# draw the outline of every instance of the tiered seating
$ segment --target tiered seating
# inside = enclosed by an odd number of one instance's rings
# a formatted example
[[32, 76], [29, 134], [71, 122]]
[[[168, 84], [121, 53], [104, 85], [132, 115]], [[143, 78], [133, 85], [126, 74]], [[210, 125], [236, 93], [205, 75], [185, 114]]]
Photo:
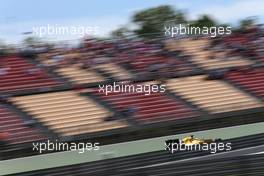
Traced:
[[[182, 50], [186, 53], [192, 55], [192, 61], [206, 69], [215, 69], [232, 67], [243, 66], [251, 65], [252, 63], [251, 61], [244, 58], [237, 57], [233, 58], [229, 58], [227, 57], [225, 52], [219, 53], [214, 53], [216, 57], [213, 59], [209, 58], [213, 53], [213, 51], [207, 50], [203, 50], [209, 47], [209, 40], [205, 39], [195, 40], [188, 39], [184, 39], [176, 43], [176, 41], [174, 44], [170, 42], [167, 47], [171, 50]], [[223, 58], [225, 59], [220, 59]]]
[[165, 42], [165, 46], [164, 46], [166, 50], [171, 51], [178, 51], [183, 50], [183, 47], [179, 44], [181, 44], [178, 39], [177, 41], [173, 39], [169, 39]]
[[[38, 57], [36, 59], [44, 65], [47, 66], [56, 66], [64, 64], [65, 62], [69, 62], [75, 60], [79, 60], [77, 59], [82, 57], [81, 56], [79, 53], [74, 53], [57, 55], [57, 56], [61, 56], [61, 58], [60, 59], [56, 59], [55, 60], [54, 55], [51, 51], [50, 53], [44, 53], [38, 54]], [[53, 52], [55, 52], [54, 50]]]
[[264, 98], [264, 69], [262, 68], [260, 68], [255, 70], [243, 72], [244, 71], [237, 71], [229, 72], [226, 76], [226, 78], [230, 80], [234, 83], [246, 89], [263, 98]]
[[126, 125], [125, 123], [118, 121], [105, 122], [104, 119], [109, 116], [113, 114], [106, 109], [102, 107], [92, 100], [81, 96], [76, 93], [77, 92], [71, 91], [48, 93], [35, 95], [15, 97], [10, 100], [23, 109], [43, 123], [48, 126], [56, 132], [60, 133], [65, 136], [71, 135], [75, 135], [84, 133], [95, 132], [118, 128], [125, 127]]
[[55, 70], [58, 74], [67, 78], [68, 78], [75, 83], [80, 84], [95, 83], [99, 82], [103, 82], [104, 80], [104, 78], [99, 75], [94, 71], [90, 69], [90, 70], [79, 68], [81, 67], [77, 64], [73, 65], [59, 68], [56, 70]]
[[132, 77], [132, 75], [126, 70], [116, 64], [112, 63], [107, 63], [103, 64], [100, 64], [95, 66], [95, 68], [102, 70], [107, 73], [111, 75], [117, 80], [130, 80]]
[[206, 77], [203, 75], [201, 76], [195, 76], [182, 78], [172, 79], [168, 80], [167, 86], [169, 90], [182, 96], [189, 101], [205, 109], [211, 113], [215, 113], [231, 111], [254, 108], [263, 106], [260, 101], [242, 92], [241, 91], [230, 86], [224, 82], [219, 80], [205, 80]]
[[133, 62], [131, 63], [136, 70], [139, 71], [144, 68], [146, 68], [150, 66], [155, 64], [159, 64], [162, 63], [162, 59], [164, 62], [164, 58], [162, 58], [159, 56], [153, 56], [142, 55], [138, 56], [134, 58], [133, 57]]
[[45, 88], [57, 86], [61, 84], [56, 80], [50, 77], [45, 71], [40, 68], [37, 67], [23, 58], [15, 57], [3, 57], [5, 58], [0, 58], [0, 67], [1, 71], [0, 78], [0, 91], [11, 91], [28, 90], [32, 89]]
[[191, 117], [195, 116], [196, 114], [193, 109], [189, 107], [181, 102], [175, 100], [167, 96], [163, 93], [155, 93], [153, 92], [149, 95], [145, 95], [145, 93], [131, 92], [132, 93], [127, 92], [123, 92], [115, 93], [113, 92], [106, 95], [103, 92], [95, 91], [93, 92], [102, 99], [110, 104], [119, 111], [126, 110], [130, 108], [136, 109], [135, 110], [134, 118], [138, 121], [142, 123], [151, 123], [155, 122], [172, 120]]
[[189, 64], [188, 63], [178, 59], [177, 58], [167, 57], [156, 55], [149, 56], [147, 55], [140, 55], [136, 57], [135, 57], [131, 63], [136, 72], [146, 71], [146, 70], [150, 69], [150, 66], [152, 66], [156, 64], [160, 64], [161, 66], [161, 68], [169, 68], [163, 71], [166, 71], [168, 75], [169, 74], [174, 73], [172, 74], [178, 73], [182, 73], [187, 72], [193, 70], [193, 67]]
[[56, 60], [52, 59], [50, 59], [50, 55], [52, 54], [48, 53], [40, 53], [42, 54], [38, 54], [37, 60], [43, 64], [43, 65], [48, 66], [56, 65], [56, 63], [57, 65]]
[[48, 66], [50, 65], [57, 66], [59, 67], [53, 71], [55, 71], [57, 73], [61, 76], [70, 79], [73, 83], [82, 84], [87, 84], [92, 83], [103, 82], [105, 79], [94, 71], [95, 70], [89, 69], [82, 69], [81, 66], [83, 64], [63, 64], [63, 62], [67, 62], [71, 60], [73, 59], [71, 58], [80, 58], [80, 55], [76, 53], [77, 54], [72, 53], [74, 54], [67, 54], [63, 55], [63, 59], [59, 62], [56, 61], [56, 59], [52, 59], [49, 54], [40, 54], [38, 58], [40, 62]]
[[0, 132], [4, 132], [8, 133], [9, 138], [7, 142], [11, 144], [16, 144], [35, 141], [46, 139], [46, 137], [40, 133], [41, 132], [37, 129], [32, 127], [30, 127], [27, 125], [25, 123], [18, 115], [12, 112], [8, 109], [0, 105]]

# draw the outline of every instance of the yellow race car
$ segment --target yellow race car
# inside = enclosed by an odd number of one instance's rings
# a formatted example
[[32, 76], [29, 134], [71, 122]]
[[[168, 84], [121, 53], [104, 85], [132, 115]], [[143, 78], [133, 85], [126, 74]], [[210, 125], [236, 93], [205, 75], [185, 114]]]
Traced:
[[175, 139], [167, 140], [166, 143], [168, 146], [173, 143], [179, 143], [177, 144], [181, 143], [185, 145], [203, 144], [209, 144], [213, 142], [218, 142], [222, 140], [220, 139], [214, 139], [216, 140], [210, 139], [204, 139], [194, 138], [194, 136], [192, 135], [190, 136], [188, 136], [182, 139]]
[[210, 139], [204, 139], [194, 138], [192, 134], [191, 136], [188, 136], [184, 138], [181, 140], [183, 144], [187, 145], [202, 144], [209, 144], [213, 142], [218, 142], [222, 140], [220, 139], [214, 139], [216, 140]]
[[182, 143], [186, 145], [202, 144], [209, 144], [215, 141], [211, 139], [204, 139], [194, 138], [192, 134], [191, 136], [188, 136], [182, 139]]
[[214, 139], [216, 140], [210, 139], [204, 139], [194, 138], [194, 136], [192, 135], [190, 136], [188, 136], [182, 139], [170, 139], [165, 141], [165, 150], [169, 151], [173, 153], [174, 152], [183, 146], [201, 145], [205, 145], [213, 143], [217, 143], [223, 141], [220, 139]]

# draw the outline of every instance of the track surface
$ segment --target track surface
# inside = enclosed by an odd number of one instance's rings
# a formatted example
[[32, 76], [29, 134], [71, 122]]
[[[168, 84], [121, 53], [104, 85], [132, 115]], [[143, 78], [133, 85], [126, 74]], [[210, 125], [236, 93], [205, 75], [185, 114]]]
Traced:
[[[246, 173], [249, 174], [252, 170], [245, 172], [240, 172], [245, 168], [252, 168], [261, 173], [264, 168], [264, 154], [256, 154], [264, 151], [264, 134], [260, 134], [244, 137], [227, 140], [232, 143], [232, 151], [213, 154], [209, 154], [209, 152], [198, 152], [193, 151], [177, 152], [172, 154], [164, 150], [126, 157], [116, 158], [81, 164], [43, 170], [24, 173], [14, 175], [21, 176], [31, 176], [39, 174], [44, 176], [48, 175], [55, 176], [65, 176], [78, 175], [82, 176], [89, 175], [106, 175], [146, 175], [144, 176], [153, 175], [178, 175], [182, 173], [192, 175], [200, 174], [201, 176], [206, 173], [213, 175], [214, 172], [221, 175], [221, 170], [226, 170], [231, 169], [230, 171], [231, 175], [235, 169], [234, 175]], [[254, 158], [258, 158], [255, 161]], [[227, 175], [227, 172], [223, 173]]]

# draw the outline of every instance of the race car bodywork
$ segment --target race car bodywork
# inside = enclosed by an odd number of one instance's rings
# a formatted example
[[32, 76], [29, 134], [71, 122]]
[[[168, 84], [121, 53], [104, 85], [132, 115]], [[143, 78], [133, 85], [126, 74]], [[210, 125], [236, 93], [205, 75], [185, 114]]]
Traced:
[[182, 139], [174, 139], [166, 140], [166, 144], [167, 148], [170, 148], [171, 145], [176, 144], [180, 144], [180, 143], [184, 145], [190, 145], [205, 144], [209, 144], [214, 142], [218, 143], [217, 142], [221, 141], [221, 139], [214, 139], [216, 140], [210, 139], [203, 139], [195, 138], [191, 135], [192, 136], [188, 136]]
[[213, 142], [215, 142], [215, 140], [209, 139], [204, 139], [194, 138], [193, 136], [189, 136], [182, 139], [183, 144], [188, 145], [198, 144], [202, 144], [206, 143], [209, 144]]

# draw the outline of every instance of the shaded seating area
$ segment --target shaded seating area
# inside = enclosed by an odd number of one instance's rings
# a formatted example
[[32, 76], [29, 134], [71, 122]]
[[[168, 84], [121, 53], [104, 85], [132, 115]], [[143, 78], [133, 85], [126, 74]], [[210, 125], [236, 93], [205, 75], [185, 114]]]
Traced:
[[133, 76], [126, 70], [120, 66], [114, 63], [102, 63], [104, 64], [99, 64], [94, 67], [103, 71], [108, 74], [109, 74], [116, 80], [124, 81], [129, 80], [131, 80]]
[[186, 60], [177, 58], [176, 55], [172, 54], [170, 56], [166, 56], [161, 54], [139, 54], [134, 57], [131, 63], [132, 68], [135, 73], [147, 72], [153, 75], [158, 74], [161, 76], [167, 77], [174, 76], [178, 74], [181, 74], [193, 71], [195, 68], [189, 63]]
[[0, 91], [7, 92], [11, 92], [25, 90], [42, 89], [46, 89], [62, 85], [64, 83], [60, 82], [57, 78], [54, 78], [46, 72], [41, 68], [33, 64], [26, 60], [26, 59], [14, 56], [9, 56], [11, 57], [6, 57], [0, 58]]
[[20, 116], [9, 109], [0, 104], [0, 135], [4, 137], [7, 144], [18, 144], [30, 142], [43, 140], [47, 138], [44, 134], [42, 134], [40, 130], [34, 127], [27, 125], [26, 123]]
[[264, 98], [264, 70], [263, 68], [259, 68], [257, 69], [245, 71], [233, 71], [226, 74], [226, 78], [235, 84], [240, 86], [251, 92], [260, 97]]
[[123, 92], [112, 92], [107, 95], [106, 96], [103, 92], [99, 92], [95, 90], [91, 92], [120, 112], [130, 112], [130, 114], [125, 113], [125, 117], [131, 116], [135, 120], [141, 123], [153, 123], [157, 122], [174, 120], [186, 118], [193, 117], [197, 116], [197, 112], [193, 109], [187, 105], [168, 96], [164, 93], [160, 92], [153, 92], [149, 95], [145, 95], [145, 93], [139, 92], [121, 93]]

